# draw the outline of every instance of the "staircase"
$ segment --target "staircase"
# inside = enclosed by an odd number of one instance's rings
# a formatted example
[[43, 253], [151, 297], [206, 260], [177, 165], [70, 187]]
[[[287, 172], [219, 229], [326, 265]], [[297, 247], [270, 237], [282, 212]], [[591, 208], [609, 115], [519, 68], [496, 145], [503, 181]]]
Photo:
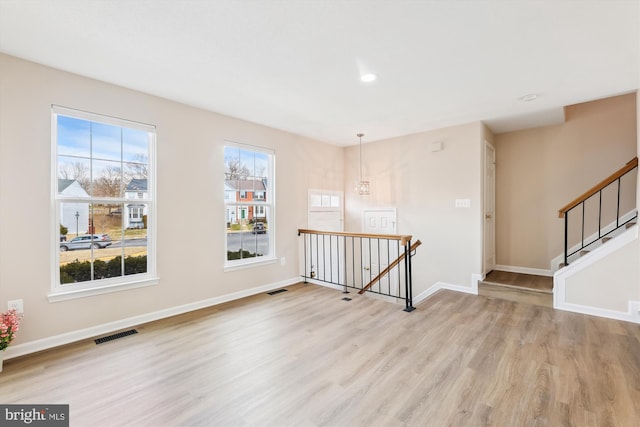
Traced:
[[637, 215], [635, 195], [637, 178], [638, 158], [635, 157], [617, 171], [559, 210], [559, 218], [564, 219], [564, 252], [561, 267], [567, 266], [571, 262], [603, 243], [605, 237], [612, 237], [629, 228], [629, 223], [635, 223]]
[[490, 298], [528, 303], [541, 306], [549, 307], [553, 307], [553, 278], [543, 276], [494, 270], [486, 275], [484, 280], [479, 282], [479, 286], [478, 290], [479, 294]]
[[[304, 264], [301, 273], [305, 283], [309, 282], [342, 290], [344, 294], [349, 293], [349, 289], [358, 291], [358, 294], [374, 295], [385, 300], [395, 302], [403, 301], [405, 305], [404, 311], [409, 312], [413, 311], [412, 258], [421, 244], [420, 239], [411, 244], [412, 235], [372, 234], [299, 229], [298, 234], [301, 238], [301, 242]], [[352, 299], [345, 297], [347, 301]]]
[[[589, 249], [582, 249], [574, 253], [573, 259], [574, 261], [590, 253], [594, 250], [603, 245], [628, 229], [636, 225], [637, 221], [637, 213], [635, 218], [630, 221], [624, 224], [624, 226], [618, 228], [614, 232], [591, 243]], [[558, 262], [562, 259], [562, 255], [552, 260], [552, 266], [558, 266], [552, 270], [555, 271], [568, 265], [563, 262]]]
[[[522, 302], [549, 307], [558, 307], [576, 312], [576, 307], [565, 303], [565, 281], [571, 274], [569, 264], [595, 251], [578, 264], [582, 266], [596, 263], [602, 255], [618, 249], [618, 245], [623, 245], [629, 237], [627, 230], [636, 225], [638, 216], [636, 198], [636, 188], [638, 165], [638, 160], [636, 156], [617, 171], [559, 210], [559, 216], [564, 222], [564, 253], [551, 261], [551, 271], [555, 272], [557, 289], [554, 296], [554, 277], [532, 275], [495, 270], [489, 273], [484, 280], [479, 282], [478, 293], [489, 298]], [[613, 239], [615, 243], [610, 243], [600, 252], [600, 247]]]

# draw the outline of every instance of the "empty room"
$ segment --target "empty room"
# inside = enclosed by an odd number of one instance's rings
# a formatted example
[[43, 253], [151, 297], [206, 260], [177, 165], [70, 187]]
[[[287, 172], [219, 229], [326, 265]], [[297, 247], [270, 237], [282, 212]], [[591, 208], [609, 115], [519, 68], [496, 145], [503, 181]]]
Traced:
[[0, 425], [155, 426], [627, 426], [640, 424], [640, 243], [637, 224], [640, 99], [640, 1], [542, 1], [282, 0], [158, 1], [0, 0]]

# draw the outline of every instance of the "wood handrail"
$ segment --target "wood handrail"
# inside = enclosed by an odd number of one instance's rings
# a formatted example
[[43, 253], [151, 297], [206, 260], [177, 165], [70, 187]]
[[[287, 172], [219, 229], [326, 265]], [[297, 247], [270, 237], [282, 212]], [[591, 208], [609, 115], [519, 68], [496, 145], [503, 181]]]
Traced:
[[566, 213], [567, 212], [598, 192], [630, 171], [638, 166], [638, 158], [636, 157], [631, 160], [623, 167], [602, 181], [580, 196], [559, 210], [559, 218], [563, 218]]
[[374, 234], [356, 233], [346, 232], [324, 231], [305, 229], [298, 229], [298, 235], [303, 234], [333, 235], [342, 236], [352, 237], [369, 238], [380, 239], [395, 240], [399, 240], [403, 246], [412, 239], [412, 235], [402, 235], [380, 234]]
[[[362, 294], [385, 275], [400, 263], [405, 257], [405, 251], [399, 257], [390, 264], [381, 272], [365, 286], [357, 293]], [[413, 251], [423, 243], [419, 240], [411, 245], [409, 252]]]

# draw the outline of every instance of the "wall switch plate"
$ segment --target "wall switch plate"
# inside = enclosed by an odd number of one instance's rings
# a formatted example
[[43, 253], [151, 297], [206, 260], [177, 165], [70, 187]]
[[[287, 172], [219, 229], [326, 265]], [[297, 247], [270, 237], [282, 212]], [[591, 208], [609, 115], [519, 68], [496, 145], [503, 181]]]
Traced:
[[286, 259], [285, 257], [281, 257], [280, 262], [282, 266], [286, 265]]
[[23, 301], [22, 299], [18, 299], [16, 300], [12, 300], [8, 301], [8, 308], [9, 310], [14, 309], [16, 310], [18, 314], [23, 314], [24, 310]]
[[471, 203], [470, 199], [456, 199], [455, 202], [455, 207], [458, 208], [470, 208], [471, 204]]

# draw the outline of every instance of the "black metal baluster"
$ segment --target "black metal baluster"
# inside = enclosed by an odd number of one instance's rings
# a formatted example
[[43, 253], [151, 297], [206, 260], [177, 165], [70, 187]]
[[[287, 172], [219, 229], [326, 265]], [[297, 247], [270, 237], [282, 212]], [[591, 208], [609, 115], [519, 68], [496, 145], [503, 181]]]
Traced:
[[[390, 254], [391, 240], [387, 239], [386, 238], [387, 256], [387, 269], [391, 263]], [[388, 293], [389, 294], [391, 294], [391, 270], [389, 270], [385, 276], [387, 277]]]
[[[397, 273], [398, 279], [397, 283], [398, 285], [397, 290], [399, 297], [401, 293], [401, 289], [402, 279], [401, 280], [402, 274], [401, 270], [402, 268], [402, 263], [399, 262], [397, 266]], [[399, 257], [401, 250], [401, 244], [400, 239], [396, 241], [397, 252], [397, 256]], [[406, 298], [406, 293], [405, 296]]]
[[[363, 250], [363, 246], [364, 244], [362, 236], [359, 239], [360, 250], [359, 257], [359, 262], [360, 264], [357, 270], [356, 270], [360, 276], [360, 281], [363, 281], [362, 277], [364, 264], [363, 255], [364, 255]], [[358, 283], [354, 282], [354, 288], [356, 289], [360, 289], [362, 288], [358, 288], [357, 284]]]
[[415, 310], [412, 299], [411, 292], [411, 240], [408, 240], [404, 248], [405, 285], [405, 304], [404, 311], [409, 312]]
[[584, 248], [584, 238], [585, 220], [585, 202], [582, 202], [582, 226], [581, 243], [581, 247], [580, 249]]
[[312, 278], [314, 275], [317, 280], [319, 277], [319, 238], [320, 236], [316, 234], [316, 265], [315, 270], [316, 268], [315, 274], [312, 270]]
[[564, 239], [564, 266], [568, 265], [568, 228], [569, 210], [564, 213], [565, 222]]
[[343, 278], [344, 282], [344, 289], [343, 293], [348, 293], [347, 288], [348, 281], [347, 264], [347, 236], [343, 236], [343, 264], [344, 274]]
[[620, 176], [617, 180], [618, 185], [617, 192], [617, 196], [616, 215], [616, 230], [620, 225], [619, 226], [620, 208], [620, 202], [621, 182], [621, 178]]
[[[377, 273], [378, 275], [381, 271], [380, 256], [380, 240], [378, 237], [377, 242]], [[378, 280], [378, 293], [382, 293], [382, 284], [381, 280], [382, 279]], [[373, 270], [370, 270], [370, 276], [369, 280], [370, 282], [373, 278], [372, 276]]]
[[308, 269], [307, 268], [307, 233], [303, 234], [303, 242], [304, 248], [303, 246], [304, 254], [304, 283], [308, 283], [307, 280]]
[[329, 278], [330, 283], [334, 283], [333, 280], [333, 252], [332, 241], [333, 236], [329, 235]]
[[352, 257], [352, 279], [353, 287], [355, 288], [356, 281], [355, 270], [356, 261], [355, 254], [355, 237], [351, 237]]
[[[369, 237], [368, 239], [367, 237], [368, 247], [368, 262], [367, 266], [368, 270], [369, 282], [371, 279], [371, 240], [373, 240]], [[363, 282], [361, 288], [363, 288], [364, 287], [364, 283]]]
[[599, 193], [599, 203], [598, 222], [598, 238], [599, 240], [601, 236], [602, 224], [601, 226], [602, 208], [602, 190], [600, 190]]

